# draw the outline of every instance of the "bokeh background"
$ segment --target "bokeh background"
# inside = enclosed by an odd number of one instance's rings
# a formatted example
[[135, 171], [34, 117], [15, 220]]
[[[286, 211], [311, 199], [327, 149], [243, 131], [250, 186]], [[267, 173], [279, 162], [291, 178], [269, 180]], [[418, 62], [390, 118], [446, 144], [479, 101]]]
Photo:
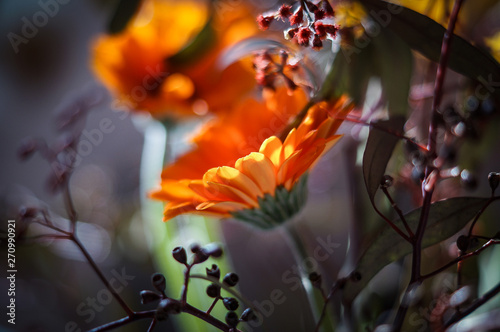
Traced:
[[[100, 101], [90, 112], [85, 128], [89, 132], [97, 128], [103, 119], [110, 119], [114, 130], [92, 144], [92, 150], [83, 158], [72, 179], [71, 187], [81, 223], [80, 232], [83, 241], [106, 275], [110, 279], [123, 272], [131, 278], [121, 294], [133, 309], [151, 308], [139, 304], [139, 291], [151, 288], [150, 275], [164, 266], [151, 248], [151, 235], [141, 211], [141, 203], [144, 199], [140, 184], [140, 170], [147, 117], [134, 116], [111, 109], [111, 99], [97, 81], [90, 69], [90, 45], [97, 35], [105, 32], [115, 9], [116, 1], [27, 1], [1, 0], [0, 5], [0, 101], [0, 148], [2, 161], [0, 168], [0, 211], [2, 230], [7, 219], [18, 219], [18, 208], [25, 206], [45, 206], [50, 208], [55, 219], [66, 218], [62, 196], [51, 194], [47, 184], [51, 168], [43, 158], [36, 154], [23, 162], [18, 155], [20, 144], [27, 137], [43, 138], [51, 145], [58, 139], [57, 116], [61, 111], [75, 107], [75, 100]], [[16, 282], [16, 326], [8, 325], [3, 308], [0, 331], [73, 331], [86, 330], [122, 317], [124, 313], [114, 301], [91, 311], [88, 298], [97, 298], [103, 286], [80, 254], [71, 243], [63, 241], [44, 241], [40, 243], [18, 243], [16, 250], [17, 277]], [[212, 220], [214, 232], [224, 234], [233, 269], [241, 275], [241, 290], [251, 299], [260, 302], [270, 314], [268, 329], [294, 330], [299, 326], [311, 326], [312, 320], [303, 291], [297, 285], [296, 277], [283, 282], [283, 273], [291, 278], [297, 266], [290, 251], [286, 236], [279, 231], [262, 233], [235, 221], [226, 221], [222, 228]], [[314, 224], [321, 226], [321, 219], [335, 214], [339, 229], [334, 234], [331, 228], [308, 226], [301, 230], [313, 247], [323, 243], [334, 243], [335, 253], [323, 262], [337, 269], [340, 263], [334, 256], [344, 257], [346, 248], [347, 212], [342, 212], [342, 197], [331, 205], [330, 195], [343, 193], [346, 185], [338, 175], [345, 171], [345, 162], [337, 157], [342, 154], [340, 147], [337, 152], [329, 154], [317, 169], [320, 175], [310, 177], [312, 205], [308, 208]], [[184, 236], [164, 246], [171, 249], [177, 245], [205, 241], [203, 236], [198, 237], [188, 229], [183, 231]], [[176, 150], [184, 145], [183, 131], [167, 144], [169, 149]], [[149, 322], [138, 322], [120, 331], [144, 331]], [[2, 277], [0, 284], [2, 306], [7, 303], [7, 281]], [[275, 290], [282, 290], [278, 305], [265, 306]], [[28, 38], [13, 46], [14, 35], [24, 38], [23, 32]], [[161, 223], [161, 209], [156, 206], [153, 215]], [[255, 1], [257, 5], [272, 7], [273, 2]], [[175, 329], [175, 325], [169, 320], [162, 329]], [[25, 22], [37, 23], [34, 32]], [[161, 158], [166, 151], [160, 148], [157, 153]], [[167, 251], [163, 258], [173, 261]], [[207, 282], [200, 282], [202, 293]], [[150, 176], [158, 181], [159, 174]], [[181, 289], [173, 289], [173, 296]]]
[[[145, 197], [145, 186], [159, 181], [159, 165], [152, 167], [146, 178], [143, 173], [145, 153], [157, 163], [166, 155], [169, 159], [187, 147], [185, 136], [198, 123], [189, 123], [168, 136], [166, 146], [163, 127], [146, 116], [132, 115], [111, 109], [111, 98], [99, 84], [90, 70], [90, 44], [96, 36], [105, 32], [118, 1], [94, 0], [81, 1], [73, 0], [1, 0], [0, 6], [0, 225], [3, 230], [7, 219], [17, 219], [20, 206], [49, 206], [55, 218], [64, 224], [65, 211], [61, 197], [50, 193], [46, 185], [52, 167], [37, 154], [22, 163], [18, 157], [18, 148], [25, 136], [40, 137], [51, 143], [58, 138], [56, 115], [61, 111], [75, 106], [75, 100], [99, 101], [90, 113], [84, 128], [90, 133], [105, 119], [112, 121], [113, 131], [103, 135], [82, 160], [72, 179], [71, 186], [79, 216], [81, 238], [107, 277], [111, 279], [126, 274], [121, 294], [134, 310], [154, 308], [140, 305], [139, 291], [151, 288], [150, 275], [161, 270], [169, 281], [169, 295], [178, 296], [181, 276], [169, 252], [175, 246], [216, 240], [224, 243], [226, 261], [220, 262], [222, 272], [235, 271], [240, 275], [240, 291], [257, 306], [269, 314], [263, 324], [250, 327], [248, 331], [293, 331], [312, 330], [314, 323], [304, 292], [296, 283], [296, 263], [283, 230], [263, 232], [233, 220], [217, 221], [200, 218], [181, 218], [170, 226], [161, 223], [161, 204], [149, 202]], [[69, 243], [62, 241], [44, 241], [40, 243], [18, 243], [16, 250], [16, 326], [9, 325], [1, 309], [0, 331], [83, 331], [122, 317], [125, 313], [113, 300], [90, 311], [89, 301], [102, 295], [103, 286], [78, 251]], [[369, 232], [352, 220], [373, 219], [373, 213], [363, 192], [359, 162], [362, 150], [358, 150], [358, 140], [366, 137], [366, 131], [347, 125], [342, 130], [347, 134], [343, 141], [323, 158], [309, 177], [309, 201], [304, 211], [293, 221], [309, 249], [323, 253], [313, 261], [328, 272], [324, 284], [339, 274], [348, 248], [355, 248], [356, 233]], [[367, 305], [359, 307], [359, 316], [369, 319], [390, 307], [397, 295], [398, 275], [406, 263], [402, 260], [384, 269], [366, 295]], [[474, 159], [479, 185], [469, 195], [489, 195], [486, 174], [500, 168], [498, 157], [498, 135], [492, 135], [485, 151]], [[497, 250], [478, 263], [486, 279], [481, 283], [485, 288], [499, 279]], [[162, 323], [162, 330], [209, 331], [208, 327], [192, 320], [182, 321], [172, 319]], [[13, 34], [23, 36], [27, 22], [40, 22], [27, 40], [13, 47]], [[426, 259], [448, 252], [453, 240], [426, 252]], [[203, 298], [206, 281], [195, 281], [191, 296]], [[0, 297], [2, 309], [7, 302], [7, 280], [2, 278], [0, 282]], [[426, 303], [417, 309], [416, 329], [421, 328], [420, 319], [431, 311]], [[145, 331], [149, 322], [137, 322], [119, 331]], [[397, 197], [405, 210], [413, 207], [410, 193]], [[57, 4], [52, 15], [45, 21], [42, 14], [47, 3]], [[448, 275], [428, 286], [443, 289], [449, 286]], [[419, 69], [436, 69], [417, 57], [412, 64]], [[272, 8], [276, 1], [255, 0], [256, 7]], [[6, 261], [2, 247], [0, 263], [3, 275]], [[374, 95], [380, 93], [380, 86], [372, 85]], [[477, 272], [469, 277], [479, 285]], [[491, 221], [500, 211], [488, 212]], [[416, 76], [412, 82], [421, 82], [425, 78]], [[367, 97], [367, 107], [376, 102]], [[404, 162], [402, 156], [395, 164]]]

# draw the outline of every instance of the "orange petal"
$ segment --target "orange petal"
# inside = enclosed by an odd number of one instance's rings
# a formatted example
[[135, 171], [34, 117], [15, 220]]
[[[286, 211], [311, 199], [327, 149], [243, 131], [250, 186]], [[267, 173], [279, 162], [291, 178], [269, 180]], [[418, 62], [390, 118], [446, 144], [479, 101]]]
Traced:
[[193, 190], [194, 192], [204, 198], [202, 199], [205, 200], [211, 200], [224, 201], [228, 201], [232, 200], [232, 198], [227, 196], [225, 196], [220, 192], [216, 191], [214, 192], [211, 188], [207, 188], [204, 181], [202, 180], [192, 180], [189, 184], [189, 188]]
[[263, 153], [253, 152], [248, 155], [237, 160], [235, 166], [236, 169], [245, 174], [254, 181], [263, 193], [273, 193], [276, 187], [276, 182], [275, 169], [273, 164]]
[[238, 170], [234, 168], [226, 166], [223, 166], [218, 168], [216, 173], [217, 177], [220, 182], [225, 184], [236, 188], [240, 190], [253, 199], [257, 201], [257, 197], [262, 196], [262, 192], [256, 183], [247, 176]]
[[[243, 192], [238, 189], [228, 185], [223, 184], [216, 182], [205, 182], [204, 184], [206, 188], [208, 188], [214, 195], [218, 196], [217, 193], [223, 194], [219, 197], [218, 197], [217, 201], [233, 201], [237, 202], [244, 203], [251, 207], [258, 207], [258, 202], [247, 195]], [[231, 199], [225, 199], [222, 197], [228, 197]]]
[[179, 181], [171, 180], [164, 180], [162, 183], [162, 189], [155, 191], [150, 194], [150, 197], [157, 199], [168, 201], [178, 201], [183, 200], [183, 201], [192, 199], [196, 195], [190, 187], [189, 189], [189, 180], [183, 180]]
[[201, 211], [203, 211], [209, 209], [215, 211], [219, 213], [227, 213], [240, 210], [246, 209], [249, 207], [245, 204], [236, 202], [224, 202], [212, 201], [208, 201], [200, 204], [196, 206], [196, 210]]
[[263, 154], [270, 159], [276, 168], [278, 168], [280, 164], [280, 160], [282, 145], [282, 143], [280, 139], [274, 136], [271, 136], [263, 142], [259, 150], [259, 152]]
[[196, 207], [190, 202], [175, 203], [171, 202], [166, 205], [164, 211], [164, 216], [163, 221], [167, 221], [181, 214], [187, 213], [191, 213], [196, 211]]
[[281, 161], [283, 161], [287, 159], [295, 150], [297, 143], [298, 135], [297, 137], [297, 132], [295, 128], [293, 128], [289, 133], [286, 138], [283, 144], [283, 147], [281, 151], [281, 155], [280, 157]]

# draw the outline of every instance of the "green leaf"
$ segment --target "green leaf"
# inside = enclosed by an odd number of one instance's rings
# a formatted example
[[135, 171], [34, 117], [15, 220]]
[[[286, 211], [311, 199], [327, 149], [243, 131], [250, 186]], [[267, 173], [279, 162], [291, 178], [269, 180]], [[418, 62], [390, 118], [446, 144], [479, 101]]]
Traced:
[[380, 29], [376, 36], [364, 35], [354, 42], [354, 45], [343, 45], [336, 55], [332, 68], [327, 76], [323, 85], [318, 94], [320, 100], [328, 99], [332, 96], [337, 96], [345, 93], [349, 95], [355, 104], [360, 105], [364, 103], [368, 83], [372, 77], [380, 78], [384, 97], [388, 103], [388, 107], [390, 115], [405, 114], [408, 108], [408, 99], [412, 69], [412, 54], [408, 45], [395, 36], [393, 32], [387, 29]]
[[[349, 281], [346, 285], [343, 296], [345, 300], [349, 302], [354, 300], [355, 298], [374, 276], [385, 266], [403, 257], [412, 252], [412, 245], [406, 241], [395, 233], [393, 229], [386, 224], [380, 232], [373, 237], [373, 241], [368, 246], [359, 259], [355, 270], [361, 274], [361, 280], [357, 282], [353, 282]], [[477, 213], [487, 202], [490, 198], [460, 197], [456, 197], [433, 203], [430, 208], [429, 217], [423, 239], [421, 248], [425, 248], [442, 241], [459, 232]], [[405, 219], [412, 229], [416, 230], [419, 222], [421, 211], [421, 207], [406, 214]], [[402, 221], [399, 219], [393, 223], [400, 228], [403, 227]]]
[[[434, 62], [439, 62], [442, 42], [446, 29], [438, 23], [424, 15], [404, 7], [378, 0], [363, 0], [363, 4], [367, 7], [369, 16], [373, 18], [374, 22], [388, 28], [406, 42], [413, 49]], [[476, 81], [486, 86], [487, 90], [493, 93], [492, 84], [500, 81], [500, 64], [489, 54], [477, 48], [461, 37], [454, 35], [451, 42], [450, 56], [448, 64], [449, 68]], [[493, 91], [500, 96], [500, 88]]]
[[134, 15], [138, 9], [140, 5], [142, 0], [120, 0], [116, 8], [113, 16], [110, 22], [108, 27], [108, 31], [112, 34], [116, 34], [120, 32], [124, 29], [130, 20]]
[[379, 187], [387, 165], [396, 144], [399, 140], [398, 136], [389, 133], [400, 133], [402, 132], [405, 121], [404, 117], [394, 117], [387, 120], [376, 122], [376, 128], [372, 127], [370, 131], [363, 157], [363, 175], [370, 199], [373, 202], [375, 194]]
[[391, 31], [387, 29], [383, 29], [377, 37], [373, 38], [374, 54], [374, 58], [378, 65], [380, 72], [379, 74], [383, 90], [383, 94], [388, 102], [388, 110], [390, 115], [406, 115], [408, 108], [408, 100], [410, 88], [410, 82], [412, 73], [413, 59], [409, 46], [400, 39]]

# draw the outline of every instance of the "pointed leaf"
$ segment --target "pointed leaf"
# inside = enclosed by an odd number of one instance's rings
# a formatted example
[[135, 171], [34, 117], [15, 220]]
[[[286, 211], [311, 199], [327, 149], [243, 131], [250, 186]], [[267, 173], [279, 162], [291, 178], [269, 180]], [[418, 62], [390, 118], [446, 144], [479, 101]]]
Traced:
[[[367, 7], [370, 16], [379, 24], [390, 29], [407, 43], [413, 49], [434, 62], [438, 62], [440, 57], [442, 42], [446, 29], [438, 23], [426, 16], [404, 7], [378, 0], [363, 0], [363, 4]], [[484, 85], [487, 90], [500, 96], [500, 89], [493, 89], [500, 80], [500, 64], [489, 54], [479, 49], [461, 37], [454, 35], [451, 42], [450, 56], [448, 64], [449, 68], [478, 82]]]
[[387, 120], [377, 122], [377, 128], [371, 128], [363, 157], [363, 175], [370, 199], [373, 203], [374, 196], [379, 187], [387, 165], [395, 146], [399, 139], [399, 138], [388, 132], [394, 132], [401, 133], [405, 122], [404, 117], [394, 117]]
[[388, 103], [388, 110], [390, 115], [406, 115], [408, 108], [408, 100], [410, 88], [410, 82], [412, 73], [413, 59], [411, 51], [408, 45], [400, 39], [391, 31], [387, 29], [382, 29], [381, 33], [372, 40], [375, 52], [373, 60], [378, 62], [383, 93]]
[[[361, 280], [357, 282], [347, 282], [343, 297], [348, 302], [353, 300], [376, 274], [385, 266], [403, 257], [412, 252], [412, 245], [406, 241], [395, 233], [393, 229], [386, 224], [383, 229], [372, 238], [374, 239], [363, 253], [357, 263], [356, 270], [361, 274]], [[488, 198], [462, 197], [456, 197], [432, 203], [427, 224], [422, 243], [422, 249], [440, 242], [459, 232], [476, 214], [488, 201]], [[405, 218], [410, 227], [416, 231], [421, 212], [421, 207], [406, 214]], [[398, 219], [395, 223], [398, 227], [403, 228], [402, 222]]]

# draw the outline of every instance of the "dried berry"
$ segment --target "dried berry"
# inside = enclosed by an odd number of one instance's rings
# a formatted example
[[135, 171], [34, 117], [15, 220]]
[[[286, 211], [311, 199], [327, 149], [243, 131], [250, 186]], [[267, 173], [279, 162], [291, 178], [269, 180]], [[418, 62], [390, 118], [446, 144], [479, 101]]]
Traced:
[[182, 264], [187, 264], [187, 256], [186, 251], [183, 247], [179, 246], [180, 247], [177, 247], [172, 250], [172, 254], [175, 260]]
[[223, 303], [226, 309], [232, 311], [234, 311], [238, 309], [239, 305], [238, 301], [235, 298], [227, 297], [223, 299]]
[[238, 275], [235, 273], [231, 273], [233, 272], [229, 273], [228, 273], [224, 276], [223, 281], [226, 284], [231, 287], [235, 286], [238, 283], [239, 279]]

